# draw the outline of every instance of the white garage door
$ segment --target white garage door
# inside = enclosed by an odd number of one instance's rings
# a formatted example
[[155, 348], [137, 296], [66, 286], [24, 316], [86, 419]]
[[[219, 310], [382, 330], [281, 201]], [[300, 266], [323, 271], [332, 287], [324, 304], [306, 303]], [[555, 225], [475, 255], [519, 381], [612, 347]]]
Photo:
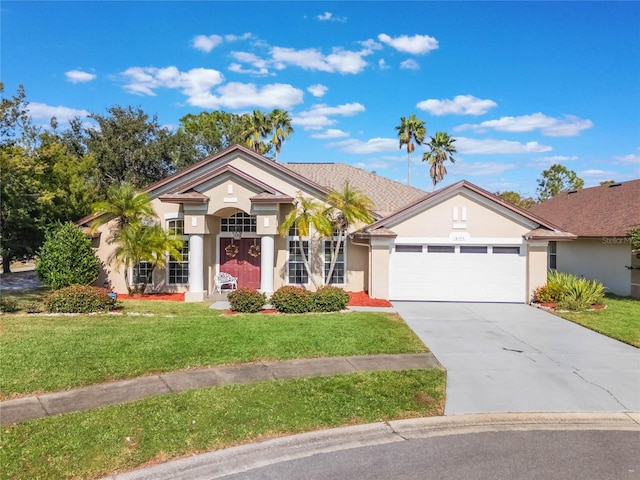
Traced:
[[395, 245], [390, 257], [390, 299], [397, 300], [503, 302], [524, 302], [526, 298], [525, 286], [526, 274], [526, 266], [524, 246], [457, 245]]

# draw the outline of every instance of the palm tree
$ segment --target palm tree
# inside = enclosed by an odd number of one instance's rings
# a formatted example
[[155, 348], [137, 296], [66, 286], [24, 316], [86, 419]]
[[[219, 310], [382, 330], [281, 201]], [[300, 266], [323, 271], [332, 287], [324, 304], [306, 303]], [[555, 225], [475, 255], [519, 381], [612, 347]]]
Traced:
[[296, 200], [295, 208], [289, 212], [280, 226], [279, 231], [281, 236], [286, 237], [292, 227], [296, 228], [300, 238], [299, 243], [299, 251], [306, 271], [309, 278], [317, 289], [318, 285], [311, 273], [309, 260], [304, 250], [303, 245], [302, 237], [309, 237], [311, 226], [323, 236], [330, 235], [333, 227], [325, 214], [325, 209], [320, 203], [313, 199], [303, 197], [300, 192]]
[[396, 128], [399, 138], [399, 144], [400, 150], [405, 145], [407, 145], [408, 158], [408, 186], [411, 182], [411, 155], [415, 148], [414, 142], [420, 146], [423, 142], [427, 132], [426, 131], [425, 122], [417, 118], [415, 114], [412, 114], [409, 118], [401, 117], [401, 123]]
[[[157, 224], [151, 225], [143, 225], [139, 223], [132, 223], [121, 230], [117, 246], [111, 256], [117, 270], [124, 266], [124, 277], [127, 290], [130, 295], [140, 292], [144, 294], [156, 268], [165, 268], [169, 258], [179, 258], [183, 247], [183, 242], [182, 238], [170, 233]], [[140, 285], [136, 284], [132, 286], [129, 276], [130, 270], [143, 262], [149, 263], [150, 267]]]
[[266, 117], [270, 125], [273, 136], [270, 143], [275, 146], [276, 153], [275, 154], [275, 160], [276, 162], [281, 149], [283, 141], [289, 139], [290, 134], [294, 132], [288, 112], [280, 109], [275, 109]]
[[426, 144], [430, 147], [430, 151], [423, 154], [423, 161], [427, 161], [431, 164], [430, 173], [433, 183], [433, 190], [435, 190], [437, 182], [442, 181], [447, 172], [444, 162], [448, 160], [455, 164], [454, 154], [457, 150], [453, 144], [456, 140], [450, 136], [445, 132], [436, 132], [435, 136], [430, 137], [430, 141]]
[[[345, 239], [350, 226], [357, 222], [371, 223], [374, 219], [370, 212], [375, 205], [373, 201], [365, 194], [352, 186], [346, 181], [341, 191], [332, 190], [327, 197], [327, 203], [331, 206], [326, 213], [331, 223], [331, 259], [329, 269], [325, 279], [325, 284], [329, 284], [337, 261], [340, 250]], [[336, 238], [333, 237], [337, 231]]]
[[246, 114], [242, 116], [243, 132], [243, 136], [245, 140], [245, 146], [261, 154], [264, 154], [270, 150], [270, 145], [264, 142], [268, 135], [270, 130], [270, 125], [267, 116], [265, 116], [263, 112], [254, 109], [253, 114]]
[[122, 230], [132, 224], [143, 221], [143, 219], [151, 219], [157, 217], [151, 205], [149, 197], [143, 192], [138, 191], [131, 183], [123, 183], [118, 186], [113, 186], [108, 189], [106, 200], [98, 202], [93, 205], [93, 213], [96, 217], [92, 224], [92, 228], [95, 229], [115, 219], [108, 242], [113, 243], [117, 241]]

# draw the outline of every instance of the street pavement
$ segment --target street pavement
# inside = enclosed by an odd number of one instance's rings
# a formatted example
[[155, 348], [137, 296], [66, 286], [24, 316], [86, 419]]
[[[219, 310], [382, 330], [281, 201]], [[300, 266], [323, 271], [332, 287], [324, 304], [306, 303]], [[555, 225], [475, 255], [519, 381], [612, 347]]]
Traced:
[[447, 371], [447, 389], [445, 415], [469, 413], [513, 412], [613, 412], [640, 411], [640, 350], [528, 305], [513, 304], [420, 302], [394, 302], [394, 306], [405, 321], [429, 348]]

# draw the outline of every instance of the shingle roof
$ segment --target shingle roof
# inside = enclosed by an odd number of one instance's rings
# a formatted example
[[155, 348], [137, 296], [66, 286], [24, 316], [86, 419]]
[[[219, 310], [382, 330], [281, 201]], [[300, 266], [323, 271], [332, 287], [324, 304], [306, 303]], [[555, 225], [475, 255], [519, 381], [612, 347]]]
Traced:
[[629, 229], [640, 227], [640, 179], [609, 185], [587, 188], [572, 192], [563, 192], [546, 201], [534, 206], [528, 210], [532, 213], [546, 219], [566, 231], [571, 232], [581, 237], [626, 236]]
[[375, 204], [374, 212], [383, 217], [401, 209], [411, 203], [429, 194], [427, 192], [363, 170], [344, 163], [284, 163], [280, 164], [318, 184], [334, 190], [341, 190], [347, 180], [351, 185], [364, 193], [372, 199]]

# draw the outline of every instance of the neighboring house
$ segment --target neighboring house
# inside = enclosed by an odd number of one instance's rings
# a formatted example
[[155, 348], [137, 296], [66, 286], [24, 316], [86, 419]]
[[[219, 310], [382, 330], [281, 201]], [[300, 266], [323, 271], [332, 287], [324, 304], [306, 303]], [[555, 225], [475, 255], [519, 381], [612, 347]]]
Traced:
[[[548, 241], [575, 238], [539, 217], [511, 205], [465, 180], [433, 193], [428, 193], [345, 164], [277, 163], [240, 146], [233, 146], [146, 188], [159, 219], [165, 227], [185, 237], [183, 257], [171, 261], [166, 270], [155, 272], [152, 289], [156, 291], [184, 291], [186, 301], [200, 301], [213, 292], [215, 275], [224, 271], [238, 278], [238, 285], [258, 289], [269, 293], [284, 285], [313, 286], [297, 252], [301, 245], [309, 253], [314, 279], [321, 285], [329, 264], [328, 241], [312, 231], [310, 238], [299, 238], [295, 230], [281, 238], [277, 229], [299, 194], [323, 201], [330, 189], [340, 190], [346, 181], [369, 196], [375, 203], [373, 224], [355, 226], [340, 256], [330, 283], [352, 291], [367, 291], [372, 297], [395, 300], [438, 300], [528, 302], [535, 288], [546, 282]], [[109, 268], [109, 257], [116, 245], [107, 244], [109, 223], [96, 232], [94, 243], [99, 256], [107, 266], [99, 282], [119, 292], [126, 291], [122, 273]], [[132, 276], [144, 274], [145, 264], [133, 268]], [[80, 221], [83, 226], [90, 225], [92, 217]]]
[[640, 228], [640, 179], [630, 181], [566, 192], [562, 192], [550, 199], [529, 209], [533, 213], [578, 236], [576, 241], [564, 244], [550, 244], [550, 268], [602, 282], [609, 291], [618, 295], [640, 297], [640, 260], [632, 251], [631, 242], [628, 233], [630, 229]]

